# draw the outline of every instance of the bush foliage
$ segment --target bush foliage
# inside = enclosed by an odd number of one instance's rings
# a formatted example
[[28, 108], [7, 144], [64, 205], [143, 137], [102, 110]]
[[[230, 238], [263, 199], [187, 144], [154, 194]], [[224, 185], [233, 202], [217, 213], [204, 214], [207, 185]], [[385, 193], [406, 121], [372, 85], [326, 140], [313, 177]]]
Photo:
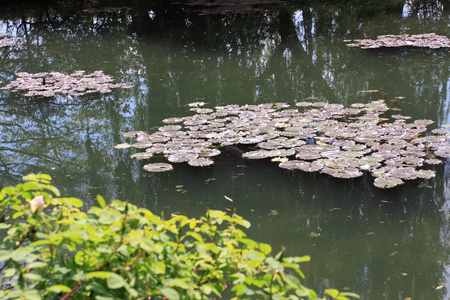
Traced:
[[4, 237], [0, 250], [0, 269], [2, 281], [0, 299], [205, 299], [226, 298], [243, 299], [247, 298], [264, 299], [346, 299], [359, 296], [352, 293], [342, 293], [333, 289], [324, 291], [324, 298], [318, 298], [317, 293], [301, 284], [304, 277], [299, 264], [309, 260], [309, 256], [295, 257], [285, 257], [282, 251], [273, 256], [271, 246], [249, 239], [242, 229], [250, 226], [249, 222], [236, 214], [230, 215], [221, 211], [209, 210], [204, 217], [197, 219], [179, 215], [166, 220], [153, 214], [149, 211], [126, 202], [115, 200], [108, 205], [101, 196], [97, 196], [98, 206], [92, 207], [86, 212], [82, 211], [83, 202], [76, 198], [62, 198], [58, 189], [51, 185], [51, 176], [44, 174], [32, 174], [24, 177], [25, 182], [12, 187], [3, 188], [0, 193], [0, 229]]

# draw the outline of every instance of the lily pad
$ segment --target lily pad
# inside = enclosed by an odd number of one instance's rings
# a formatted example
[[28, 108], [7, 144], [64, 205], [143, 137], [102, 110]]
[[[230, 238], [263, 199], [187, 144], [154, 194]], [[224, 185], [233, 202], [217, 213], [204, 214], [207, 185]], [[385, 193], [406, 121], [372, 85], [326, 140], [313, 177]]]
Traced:
[[389, 176], [381, 176], [383, 177], [379, 177], [374, 180], [374, 185], [379, 188], [388, 189], [386, 188], [391, 188], [395, 187], [404, 183], [401, 179]]
[[113, 80], [111, 76], [105, 74], [101, 71], [96, 71], [91, 74], [84, 74], [84, 71], [78, 71], [68, 75], [57, 72], [46, 73], [42, 72], [33, 74], [25, 72], [15, 73], [18, 77], [17, 79], [12, 81], [1, 89], [17, 91], [22, 91], [25, 96], [35, 96], [52, 97], [58, 94], [64, 96], [69, 95], [78, 96], [97, 92], [102, 93], [110, 93], [112, 88], [131, 88], [131, 86], [122, 83], [116, 84], [111, 83]]
[[261, 159], [266, 158], [269, 156], [267, 155], [268, 151], [266, 150], [257, 150], [255, 151], [250, 151], [242, 154], [242, 157], [248, 159]]
[[116, 149], [124, 149], [132, 147], [133, 146], [128, 143], [120, 143], [122, 144], [118, 144], [113, 147]]
[[201, 167], [208, 166], [214, 164], [214, 161], [208, 158], [200, 157], [202, 158], [198, 158], [194, 159], [188, 161], [188, 164], [192, 166]]
[[153, 154], [148, 152], [140, 152], [133, 154], [129, 157], [131, 158], [135, 158], [139, 160], [149, 159], [153, 157]]
[[151, 172], [164, 172], [173, 170], [173, 166], [169, 164], [165, 163], [150, 163], [152, 164], [148, 164], [144, 165], [143, 169], [146, 171]]
[[[449, 132], [445, 129], [434, 130], [432, 135], [420, 138], [420, 133], [425, 131], [431, 120], [417, 120], [411, 123], [408, 116], [392, 115], [393, 122], [380, 116], [389, 109], [384, 100], [377, 100], [366, 104], [357, 103], [346, 109], [342, 104], [315, 102], [298, 103], [297, 107], [302, 107], [301, 112], [297, 109], [288, 109], [287, 103], [267, 103], [256, 105], [236, 105], [218, 106], [214, 110], [193, 105], [194, 115], [181, 118], [170, 118], [162, 120], [165, 125], [159, 127], [157, 131], [151, 134], [139, 131], [125, 133], [124, 137], [137, 139], [133, 147], [146, 148], [145, 154], [137, 154], [131, 157], [149, 157], [156, 153], [163, 153], [170, 162], [187, 162], [191, 165], [208, 165], [214, 163], [209, 157], [221, 154], [218, 148], [232, 146], [237, 150], [235, 155], [248, 159], [259, 159], [270, 158], [274, 162], [280, 162], [279, 167], [289, 169], [297, 169], [307, 172], [319, 171], [340, 178], [354, 178], [362, 175], [364, 170], [368, 171], [376, 178], [377, 186], [385, 188], [402, 184], [399, 180], [413, 179], [421, 176], [425, 178], [432, 176], [432, 172], [417, 170], [425, 162], [431, 164], [441, 162], [435, 156], [450, 157]], [[46, 74], [36, 74], [35, 78], [45, 78]], [[72, 75], [81, 78], [84, 73], [80, 72]], [[298, 160], [288, 160], [294, 154]]]

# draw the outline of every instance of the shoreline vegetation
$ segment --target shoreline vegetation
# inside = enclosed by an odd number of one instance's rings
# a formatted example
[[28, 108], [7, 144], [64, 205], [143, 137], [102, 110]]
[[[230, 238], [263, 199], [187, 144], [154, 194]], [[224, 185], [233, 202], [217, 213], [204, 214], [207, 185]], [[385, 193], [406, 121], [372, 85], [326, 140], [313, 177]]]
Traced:
[[326, 288], [320, 298], [315, 291], [303, 286], [304, 276], [299, 265], [310, 260], [310, 256], [285, 257], [283, 248], [278, 254], [272, 254], [272, 247], [268, 244], [255, 241], [247, 237], [244, 230], [250, 227], [250, 222], [235, 214], [209, 209], [204, 216], [198, 219], [176, 214], [168, 219], [156, 216], [149, 210], [118, 200], [107, 203], [101, 196], [97, 196], [97, 206], [91, 206], [87, 212], [82, 210], [84, 203], [77, 198], [61, 197], [59, 190], [51, 184], [51, 176], [44, 174], [31, 174], [24, 177], [25, 183], [3, 188], [0, 192], [0, 228], [4, 237], [0, 247], [0, 275], [2, 279], [0, 299], [100, 299], [144, 299], [148, 297], [160, 299], [218, 299], [224, 296], [235, 299], [254, 297], [261, 299], [327, 299], [346, 300], [360, 297], [356, 294]]

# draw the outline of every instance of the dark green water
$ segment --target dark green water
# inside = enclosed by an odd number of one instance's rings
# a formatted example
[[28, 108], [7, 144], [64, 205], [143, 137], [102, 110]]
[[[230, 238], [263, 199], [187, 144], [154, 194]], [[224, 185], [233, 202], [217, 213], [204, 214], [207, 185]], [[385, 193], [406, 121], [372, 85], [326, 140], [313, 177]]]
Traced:
[[[310, 98], [347, 105], [385, 98], [388, 105], [415, 119], [430, 119], [436, 122], [429, 129], [450, 123], [450, 62], [448, 50], [400, 49], [370, 51], [346, 47], [342, 40], [389, 34], [433, 32], [449, 36], [450, 24], [449, 8], [440, 3], [410, 10], [407, 5], [394, 13], [362, 18], [337, 11], [288, 7], [282, 10], [268, 9], [250, 14], [200, 16], [192, 11], [175, 8], [166, 13], [121, 11], [74, 14], [70, 17], [54, 17], [50, 11], [50, 18], [1, 19], [0, 29], [20, 38], [15, 47], [0, 48], [0, 78], [2, 86], [14, 78], [16, 72], [58, 71], [63, 73], [102, 70], [119, 81], [134, 86], [129, 90], [117, 90], [110, 94], [51, 99], [26, 97], [4, 91], [0, 92], [0, 186], [16, 184], [22, 176], [31, 172], [49, 173], [64, 194], [80, 197], [90, 206], [98, 193], [110, 199], [125, 199], [167, 216], [175, 212], [198, 217], [208, 208], [234, 210], [253, 223], [249, 234], [252, 238], [272, 244], [275, 250], [285, 245], [289, 255], [311, 255], [312, 261], [304, 266], [308, 285], [318, 290], [329, 287], [358, 292], [365, 299], [450, 299], [450, 160], [432, 168], [438, 175], [431, 180], [414, 180], [392, 190], [375, 189], [371, 175], [349, 180], [335, 179], [327, 175], [287, 171], [265, 161], [251, 162], [223, 155], [215, 158], [215, 165], [207, 168], [195, 168], [179, 163], [171, 173], [152, 174], [141, 170], [144, 163], [128, 158], [136, 149], [116, 150], [113, 145], [130, 141], [121, 136], [129, 130], [155, 131], [165, 117], [192, 115], [187, 103], [205, 101], [208, 107], [231, 104], [257, 104], [269, 102], [286, 102], [292, 104]], [[380, 90], [375, 93], [365, 93], [366, 90]]]

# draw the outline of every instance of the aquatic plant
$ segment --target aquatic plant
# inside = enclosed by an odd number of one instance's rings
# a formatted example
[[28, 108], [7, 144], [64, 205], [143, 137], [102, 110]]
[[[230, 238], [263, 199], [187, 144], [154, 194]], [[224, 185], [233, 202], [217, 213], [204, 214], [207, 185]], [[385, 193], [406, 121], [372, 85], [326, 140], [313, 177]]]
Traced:
[[359, 47], [362, 49], [370, 49], [388, 47], [424, 47], [434, 49], [442, 48], [446, 48], [450, 47], [450, 39], [445, 36], [437, 35], [434, 33], [427, 33], [423, 34], [411, 35], [406, 34], [396, 35], [381, 35], [376, 38], [378, 39], [365, 39], [345, 40], [343, 41], [348, 43], [347, 46], [350, 47]]
[[16, 73], [17, 78], [5, 86], [0, 89], [5, 90], [10, 90], [13, 92], [23, 92], [25, 97], [39, 96], [48, 97], [52, 97], [58, 94], [63, 95], [79, 96], [92, 93], [110, 93], [112, 88], [131, 88], [131, 86], [121, 83], [113, 83], [113, 77], [106, 75], [101, 71], [96, 71], [91, 74], [85, 74], [85, 71], [80, 70], [68, 75], [63, 74], [59, 72], [47, 72], [33, 73], [22, 72]]
[[108, 203], [101, 196], [97, 196], [97, 206], [92, 205], [88, 210], [80, 210], [84, 203], [76, 198], [61, 197], [58, 189], [51, 185], [51, 176], [44, 174], [31, 174], [23, 178], [25, 182], [12, 187], [5, 187], [0, 192], [0, 231], [2, 238], [0, 245], [0, 276], [2, 280], [0, 299], [52, 300], [59, 299], [218, 299], [226, 293], [226, 299], [274, 299], [347, 300], [360, 297], [352, 292], [340, 292], [335, 289], [324, 289], [322, 297], [304, 285], [304, 275], [301, 269], [302, 263], [310, 260], [309, 256], [286, 257], [283, 250], [274, 254], [270, 245], [250, 239], [244, 231], [251, 224], [239, 215], [209, 209], [205, 215], [197, 219], [177, 214], [167, 219], [159, 217], [148, 210], [123, 201], [115, 200]]
[[[442, 162], [437, 157], [446, 158], [450, 157], [450, 133], [449, 126], [445, 124], [440, 128], [434, 129], [426, 136], [420, 136], [433, 121], [429, 120], [408, 121], [410, 117], [397, 114], [391, 114], [392, 123], [383, 115], [390, 109], [382, 99], [365, 104], [356, 103], [347, 108], [340, 104], [333, 104], [321, 102], [298, 102], [294, 110], [286, 103], [268, 103], [257, 105], [235, 105], [219, 106], [214, 109], [199, 108], [205, 103], [194, 103], [189, 105], [196, 115], [164, 119], [162, 123], [169, 124], [159, 127], [157, 131], [149, 134], [143, 131], [126, 132], [123, 137], [136, 139], [136, 143], [132, 144], [125, 143], [116, 145], [116, 149], [132, 147], [147, 150], [131, 155], [131, 158], [148, 159], [162, 154], [169, 162], [176, 163], [186, 162], [192, 166], [205, 167], [213, 164], [212, 157], [221, 154], [220, 150], [230, 146], [239, 147], [243, 159], [267, 159], [279, 163], [279, 167], [290, 170], [300, 170], [306, 172], [320, 172], [338, 178], [353, 178], [362, 176], [366, 171], [376, 178], [374, 185], [381, 188], [390, 188], [402, 184], [406, 180], [421, 178], [427, 179], [435, 176], [434, 171], [421, 169], [424, 165], [434, 165]], [[150, 164], [143, 166], [145, 170], [152, 172], [171, 171], [170, 163], [160, 167]]]

